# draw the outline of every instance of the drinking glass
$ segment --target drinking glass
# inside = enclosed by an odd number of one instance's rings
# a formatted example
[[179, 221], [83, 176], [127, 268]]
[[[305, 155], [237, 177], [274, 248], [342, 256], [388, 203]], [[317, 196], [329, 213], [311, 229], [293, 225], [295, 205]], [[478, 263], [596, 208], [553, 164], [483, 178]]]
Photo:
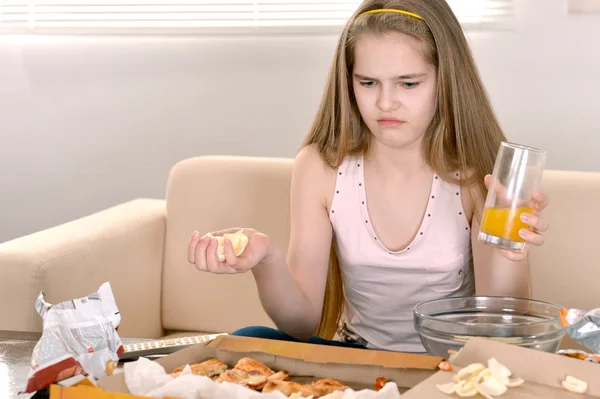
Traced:
[[478, 238], [479, 242], [515, 252], [523, 252], [526, 247], [526, 242], [519, 234], [519, 229], [530, 229], [530, 226], [521, 221], [520, 216], [524, 213], [534, 213], [533, 195], [538, 191], [541, 183], [546, 160], [546, 151], [513, 143], [502, 142], [497, 155], [486, 200]]

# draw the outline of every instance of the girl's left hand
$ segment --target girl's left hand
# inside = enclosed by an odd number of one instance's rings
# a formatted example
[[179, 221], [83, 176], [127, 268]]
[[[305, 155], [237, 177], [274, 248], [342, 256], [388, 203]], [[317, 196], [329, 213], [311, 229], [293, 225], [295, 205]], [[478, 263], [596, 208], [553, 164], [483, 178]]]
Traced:
[[[549, 227], [549, 222], [541, 214], [543, 209], [547, 207], [549, 203], [549, 197], [542, 192], [538, 192], [533, 195], [534, 212], [533, 214], [525, 213], [521, 214], [521, 221], [530, 226], [529, 230], [524, 228], [519, 231], [519, 236], [525, 240], [529, 244], [540, 246], [544, 244], [544, 238], [542, 234], [539, 234], [547, 231]], [[520, 261], [526, 259], [527, 255], [527, 249], [521, 253], [504, 250], [502, 251], [504, 256], [513, 261]]]
[[[534, 214], [524, 213], [521, 216], [521, 221], [530, 226], [530, 230], [524, 228], [519, 231], [519, 236], [525, 240], [529, 244], [540, 246], [545, 242], [542, 233], [548, 230], [549, 224], [547, 220], [541, 214], [543, 210], [548, 206], [549, 202], [548, 196], [542, 192], [536, 192], [532, 199], [534, 207]], [[503, 255], [507, 258], [513, 261], [521, 261], [527, 259], [527, 250], [528, 246], [526, 246], [526, 250], [522, 252], [514, 252], [506, 250], [502, 250]], [[487, 175], [486, 178], [486, 184], [489, 188], [489, 183], [491, 180], [491, 176]]]

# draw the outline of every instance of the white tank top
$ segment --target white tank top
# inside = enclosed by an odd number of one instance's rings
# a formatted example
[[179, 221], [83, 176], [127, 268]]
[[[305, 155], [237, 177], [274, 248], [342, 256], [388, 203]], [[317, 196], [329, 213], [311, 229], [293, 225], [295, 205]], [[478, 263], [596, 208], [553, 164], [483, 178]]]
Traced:
[[434, 173], [428, 204], [419, 231], [409, 245], [401, 251], [389, 251], [375, 236], [368, 213], [364, 181], [363, 157], [348, 157], [338, 169], [335, 191], [329, 215], [334, 231], [334, 240], [340, 264], [345, 300], [344, 322], [338, 332], [342, 340], [360, 343], [371, 349], [421, 353], [426, 352], [414, 328], [413, 310], [416, 304], [422, 301], [453, 296], [474, 295], [474, 281], [471, 250], [470, 227], [462, 206], [460, 187], [443, 180]]

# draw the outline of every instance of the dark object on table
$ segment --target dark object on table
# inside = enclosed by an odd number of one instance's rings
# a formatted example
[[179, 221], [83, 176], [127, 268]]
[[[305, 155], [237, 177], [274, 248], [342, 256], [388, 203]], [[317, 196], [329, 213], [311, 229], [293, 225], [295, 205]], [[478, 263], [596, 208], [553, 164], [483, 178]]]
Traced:
[[49, 399], [49, 391], [50, 393], [49, 387], [47, 387], [37, 392], [30, 398], [33, 399]]

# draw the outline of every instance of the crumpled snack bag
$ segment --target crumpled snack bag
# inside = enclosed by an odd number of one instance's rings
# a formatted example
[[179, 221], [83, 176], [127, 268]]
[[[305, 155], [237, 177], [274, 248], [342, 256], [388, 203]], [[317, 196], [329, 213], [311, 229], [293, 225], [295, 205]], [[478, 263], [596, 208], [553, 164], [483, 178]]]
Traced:
[[560, 315], [562, 326], [565, 327], [567, 333], [571, 338], [591, 351], [591, 353], [584, 353], [583, 351], [571, 350], [561, 350], [558, 353], [596, 363], [600, 363], [600, 307], [589, 311], [577, 309], [566, 309], [560, 311]]
[[33, 351], [25, 394], [41, 390], [55, 383], [79, 374], [83, 374], [98, 379], [112, 374], [124, 349], [117, 331], [121, 318], [109, 283], [106, 282], [95, 292], [87, 296], [52, 305], [46, 302], [44, 292], [40, 293], [36, 301], [36, 310], [43, 320], [42, 334]]

